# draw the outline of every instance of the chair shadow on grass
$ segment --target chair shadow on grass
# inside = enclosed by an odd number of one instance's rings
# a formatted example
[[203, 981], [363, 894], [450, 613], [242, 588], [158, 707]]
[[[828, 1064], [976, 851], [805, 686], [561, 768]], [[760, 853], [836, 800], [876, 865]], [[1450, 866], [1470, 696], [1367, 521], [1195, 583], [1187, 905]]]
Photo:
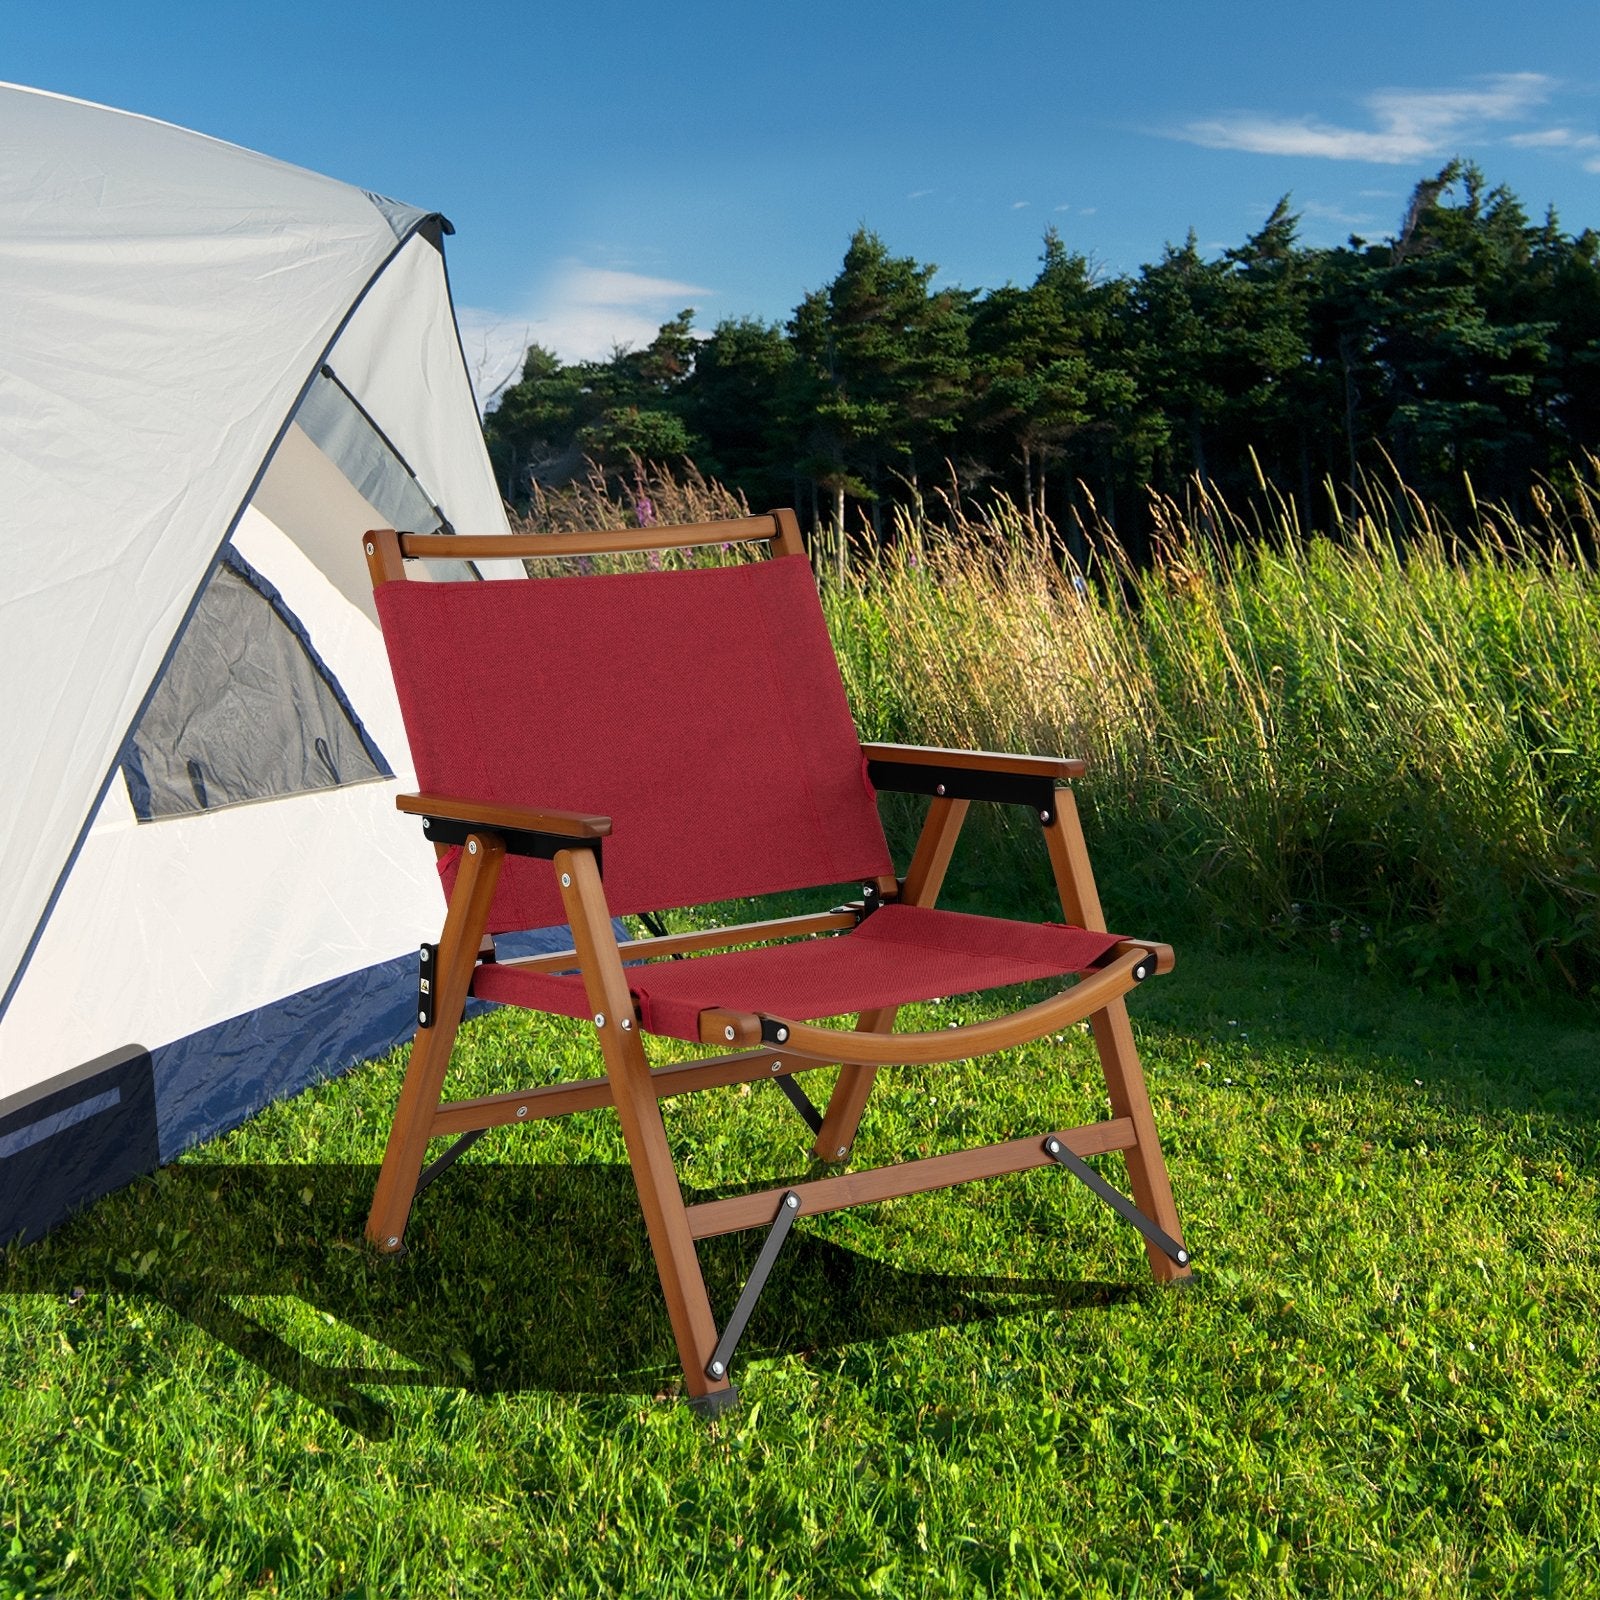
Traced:
[[[587, 1394], [671, 1392], [682, 1380], [630, 1172], [623, 1166], [462, 1163], [419, 1199], [402, 1258], [381, 1258], [365, 1246], [362, 1229], [377, 1170], [367, 1165], [229, 1165], [187, 1161], [108, 1198], [36, 1244], [8, 1251], [0, 1265], [0, 1294], [104, 1292], [157, 1300], [287, 1387], [369, 1438], [387, 1438], [394, 1424], [389, 1408], [365, 1390], [409, 1386], [458, 1388], [483, 1394], [529, 1391]], [[1070, 1310], [1114, 1304], [1139, 1292], [1130, 1285], [902, 1270], [800, 1229], [790, 1235], [740, 1347], [740, 1363], [767, 1354], [834, 1350], [910, 1332], [1043, 1309]], [[730, 1312], [763, 1236], [755, 1231], [702, 1242], [699, 1255], [718, 1318]], [[326, 1316], [296, 1322], [273, 1297], [289, 1297]], [[369, 1341], [354, 1360], [352, 1332]]]

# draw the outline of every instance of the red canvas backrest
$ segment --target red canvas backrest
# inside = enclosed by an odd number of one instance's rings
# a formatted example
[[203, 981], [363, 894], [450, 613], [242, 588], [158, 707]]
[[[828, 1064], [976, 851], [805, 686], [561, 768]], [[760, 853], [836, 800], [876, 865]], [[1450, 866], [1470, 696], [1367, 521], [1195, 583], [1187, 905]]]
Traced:
[[[808, 561], [791, 554], [718, 569], [497, 581], [383, 583], [375, 595], [421, 790], [425, 793], [610, 815], [615, 829], [603, 846], [603, 876], [612, 911], [637, 912], [855, 880], [892, 870]], [[565, 921], [549, 862], [509, 857], [488, 922], [492, 932]]]

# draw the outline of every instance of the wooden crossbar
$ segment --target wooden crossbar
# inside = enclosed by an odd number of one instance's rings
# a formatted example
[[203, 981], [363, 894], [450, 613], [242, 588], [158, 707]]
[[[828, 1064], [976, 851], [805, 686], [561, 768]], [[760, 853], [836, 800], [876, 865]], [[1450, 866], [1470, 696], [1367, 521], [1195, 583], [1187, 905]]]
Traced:
[[[849, 912], [827, 912], [725, 926], [714, 929], [619, 942], [618, 950], [624, 961], [668, 957], [679, 953], [716, 951], [820, 933], [854, 928], [859, 918]], [[569, 950], [499, 961], [503, 968], [537, 972], [564, 972], [576, 969], [578, 962], [576, 950]]]
[[[430, 1138], [565, 1115], [614, 1104], [611, 1082], [603, 1077], [443, 1103], [433, 1115]], [[701, 1060], [669, 1064], [651, 1070], [650, 1079], [658, 1099], [813, 1069], [821, 1063], [790, 1058], [780, 1051], [760, 1050]]]
[[789, 511], [705, 524], [669, 525], [642, 528], [517, 535], [400, 534], [400, 552], [408, 558], [458, 560], [550, 558], [771, 541], [777, 553], [803, 553], [797, 524]]
[[[1052, 1164], [1041, 1135], [890, 1166], [847, 1173], [806, 1183], [787, 1185], [686, 1207], [691, 1234], [696, 1240], [770, 1224], [781, 1199], [792, 1190], [801, 1200], [795, 1216], [809, 1216]], [[1056, 1132], [1052, 1135], [1076, 1155], [1083, 1156], [1133, 1148], [1137, 1140], [1131, 1119], [1117, 1118]]]

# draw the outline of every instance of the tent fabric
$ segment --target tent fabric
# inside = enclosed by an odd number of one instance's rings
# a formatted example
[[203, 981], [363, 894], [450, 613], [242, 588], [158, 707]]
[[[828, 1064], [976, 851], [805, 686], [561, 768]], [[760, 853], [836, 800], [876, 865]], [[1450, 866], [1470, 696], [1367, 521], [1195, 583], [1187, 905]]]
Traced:
[[[696, 1041], [700, 1011], [716, 1007], [795, 1020], [812, 1020], [1082, 972], [1112, 949], [1120, 937], [1060, 924], [1030, 924], [890, 903], [870, 915], [852, 932], [795, 943], [630, 966], [626, 975], [646, 1031]], [[491, 964], [478, 968], [473, 988], [475, 996], [573, 1016], [588, 1014], [582, 979]]]
[[[492, 587], [396, 582], [380, 586], [376, 598], [420, 785], [426, 792], [608, 815], [614, 826], [603, 852], [610, 908], [624, 914], [869, 878], [892, 868], [808, 561], [788, 556], [722, 568], [528, 580]], [[490, 930], [551, 923], [563, 912], [546, 863], [514, 859], [506, 862], [490, 915]], [[600, 682], [626, 685], [623, 691], [595, 692]]]
[[[438, 882], [431, 848], [392, 801], [416, 783], [359, 544], [362, 533], [387, 521], [353, 479], [397, 511], [418, 505], [473, 534], [507, 531], [454, 326], [438, 216], [158, 121], [17, 86], [0, 85], [0, 466], [9, 497], [0, 543], [0, 666], [7, 684], [6, 749], [0, 779], [0, 1243], [95, 1190], [82, 1173], [138, 1171], [313, 1080], [398, 1041], [415, 1012], [415, 946], [439, 932]], [[364, 472], [307, 395], [326, 384], [393, 453], [377, 476]], [[232, 803], [161, 816], [132, 793], [163, 764], [168, 789], [192, 788], [191, 764]], [[275, 625], [243, 648], [235, 619], [206, 616], [205, 595]], [[54, 1172], [47, 1204], [30, 1172]], [[150, 1092], [123, 1081], [135, 1060]]]
[[27, 952], [168, 650], [301, 393], [372, 281], [427, 213], [378, 207], [363, 191], [158, 121], [16, 86], [0, 86], [0, 323], [6, 330], [0, 398], [0, 473], [7, 485], [6, 583], [0, 590], [0, 671], [8, 684], [38, 685], [36, 694], [12, 699], [6, 762], [0, 764], [0, 874], [10, 906], [0, 928], [0, 1012], [12, 999]]

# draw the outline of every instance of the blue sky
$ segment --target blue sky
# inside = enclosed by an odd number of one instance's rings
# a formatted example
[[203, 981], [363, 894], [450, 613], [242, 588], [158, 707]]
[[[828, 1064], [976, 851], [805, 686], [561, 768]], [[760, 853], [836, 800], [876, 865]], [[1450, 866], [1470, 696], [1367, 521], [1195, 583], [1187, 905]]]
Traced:
[[831, 279], [855, 226], [873, 227], [895, 251], [939, 264], [941, 281], [985, 288], [1032, 277], [1046, 225], [1110, 271], [1132, 271], [1193, 228], [1208, 254], [1241, 241], [1288, 191], [1314, 244], [1392, 232], [1413, 184], [1456, 153], [1474, 159], [1538, 215], [1552, 202], [1569, 231], [1600, 223], [1600, 6], [1593, 0], [1295, 3], [950, 3], [889, 0], [684, 0], [678, 4], [365, 1], [57, 3], [7, 6], [0, 32], [0, 77], [152, 114], [446, 213], [458, 227], [449, 262], [470, 361], [491, 384], [530, 338], [575, 358], [646, 340], [661, 319], [690, 304], [704, 327], [727, 315], [783, 319], [805, 292]]

